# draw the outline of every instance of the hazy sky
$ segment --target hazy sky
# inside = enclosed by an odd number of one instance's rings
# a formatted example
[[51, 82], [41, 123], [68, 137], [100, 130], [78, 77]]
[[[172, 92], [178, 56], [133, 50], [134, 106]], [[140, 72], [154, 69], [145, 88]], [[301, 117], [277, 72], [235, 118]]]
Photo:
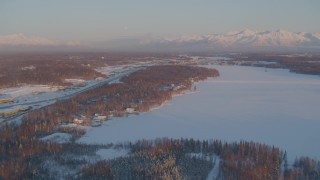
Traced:
[[205, 0], [0, 0], [0, 35], [4, 35], [20, 33], [62, 40], [69, 40], [92, 41], [103, 40], [112, 38], [142, 36], [146, 35], [163, 36], [188, 35], [193, 34], [199, 35], [204, 34], [222, 33], [234, 30], [241, 30], [247, 28], [254, 30], [270, 30], [283, 29], [296, 32], [302, 31], [311, 32], [320, 32], [320, 0]]

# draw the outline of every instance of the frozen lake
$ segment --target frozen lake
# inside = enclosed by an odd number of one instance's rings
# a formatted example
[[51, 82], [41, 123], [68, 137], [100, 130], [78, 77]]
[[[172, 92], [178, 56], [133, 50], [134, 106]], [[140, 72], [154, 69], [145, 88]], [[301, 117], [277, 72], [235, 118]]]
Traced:
[[252, 140], [256, 142], [264, 143], [282, 148], [288, 152], [289, 159], [293, 160], [297, 156], [309, 156], [315, 158], [320, 159], [320, 146], [319, 142], [320, 134], [320, 76], [303, 75], [291, 73], [287, 70], [270, 69], [266, 72], [264, 68], [233, 66], [212, 66], [220, 70], [220, 77], [202, 82], [196, 84], [198, 91], [175, 97], [162, 107], [147, 113], [120, 118], [116, 118], [103, 124], [101, 127], [88, 129], [87, 134], [80, 139], [79, 142], [92, 143], [102, 143], [135, 141], [142, 138], [149, 139], [154, 139], [160, 137], [180, 138], [180, 137], [200, 139], [220, 139], [230, 142], [242, 140]]

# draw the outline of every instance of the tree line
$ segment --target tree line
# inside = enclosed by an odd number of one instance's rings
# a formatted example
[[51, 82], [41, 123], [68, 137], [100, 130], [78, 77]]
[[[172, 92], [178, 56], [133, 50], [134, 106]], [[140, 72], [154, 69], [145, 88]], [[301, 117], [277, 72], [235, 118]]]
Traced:
[[[216, 70], [210, 70], [198, 67], [178, 66], [155, 66], [137, 72], [122, 79], [122, 83], [106, 85], [75, 96], [70, 99], [58, 102], [54, 104], [38, 109], [32, 111], [23, 116], [21, 124], [8, 124], [0, 128], [0, 177], [7, 179], [19, 179], [22, 177], [33, 177], [41, 168], [37, 167], [37, 163], [34, 159], [53, 153], [58, 153], [65, 150], [60, 144], [54, 143], [46, 143], [38, 139], [55, 132], [67, 132], [73, 134], [75, 138], [83, 135], [86, 131], [76, 128], [60, 126], [61, 122], [72, 121], [75, 115], [83, 114], [91, 117], [94, 113], [107, 114], [113, 113], [116, 115], [124, 115], [126, 107], [134, 107], [139, 111], [146, 111], [152, 106], [160, 104], [166, 100], [170, 99], [173, 93], [191, 87], [191, 79], [193, 78], [197, 80], [204, 79], [209, 76], [218, 75]], [[171, 89], [164, 91], [162, 87], [174, 84], [180, 84], [183, 88], [176, 90]]]
[[[111, 179], [205, 179], [214, 165], [219, 167], [219, 171], [216, 175], [216, 179], [283, 179], [287, 180], [300, 179], [320, 179], [320, 162], [304, 157], [297, 159], [290, 169], [286, 164], [286, 153], [275, 147], [253, 142], [243, 141], [232, 143], [223, 142], [220, 140], [196, 140], [192, 139], [168, 139], [146, 140], [141, 140], [135, 143], [130, 143], [126, 146], [131, 150], [130, 156], [118, 158], [114, 160], [104, 160], [94, 164], [86, 166], [82, 169], [81, 177], [84, 179], [91, 177], [98, 179], [108, 178]], [[219, 156], [220, 161], [212, 165], [212, 155]], [[189, 156], [190, 153], [202, 154], [200, 156]]]

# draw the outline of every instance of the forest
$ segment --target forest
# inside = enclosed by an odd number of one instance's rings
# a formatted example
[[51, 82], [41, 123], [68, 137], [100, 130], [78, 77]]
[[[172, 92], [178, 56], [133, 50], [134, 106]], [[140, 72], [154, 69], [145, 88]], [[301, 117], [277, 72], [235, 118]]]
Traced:
[[[25, 164], [25, 172], [20, 174], [13, 170], [11, 175], [1, 174], [3, 179], [46, 179], [150, 179], [206, 179], [208, 175], [213, 169], [217, 169], [213, 177], [217, 179], [281, 179], [287, 180], [304, 179], [320, 179], [320, 162], [306, 157], [297, 158], [291, 167], [287, 165], [287, 152], [275, 147], [248, 141], [242, 141], [229, 143], [219, 140], [173, 139], [162, 138], [153, 140], [142, 140], [132, 143], [97, 145], [80, 144], [72, 142], [60, 145], [47, 144], [58, 149], [50, 152], [43, 152], [36, 156], [32, 156], [28, 158], [29, 163]], [[127, 155], [108, 160], [97, 160], [96, 152], [102, 149], [110, 149], [112, 148], [119, 150], [124, 149], [128, 151]], [[17, 166], [7, 166], [11, 168], [18, 168], [24, 164]]]
[[[190, 89], [193, 81], [203, 80], [209, 77], [219, 76], [218, 70], [199, 67], [183, 66], [154, 66], [141, 70], [121, 79], [121, 83], [109, 84], [77, 95], [67, 100], [61, 101], [49, 106], [31, 111], [23, 116], [21, 124], [6, 124], [0, 128], [1, 145], [0, 148], [0, 175], [6, 179], [13, 177], [18, 179], [32, 172], [39, 172], [34, 167], [38, 162], [33, 159], [41, 156], [45, 156], [51, 153], [58, 153], [62, 148], [60, 144], [52, 143], [44, 143], [38, 139], [55, 132], [67, 132], [71, 134], [76, 138], [84, 134], [84, 130], [79, 128], [60, 126], [64, 122], [73, 122], [75, 115], [83, 114], [89, 117], [96, 113], [108, 115], [121, 116], [126, 115], [126, 108], [131, 107], [139, 112], [143, 111], [147, 111], [151, 108], [158, 105], [171, 98], [175, 93], [179, 93], [187, 89]], [[177, 84], [180, 88], [174, 88]]]
[[[89, 117], [96, 113], [117, 116], [124, 116], [128, 107], [134, 108], [138, 112], [147, 111], [151, 108], [167, 101], [176, 93], [180, 93], [191, 88], [193, 82], [220, 75], [217, 70], [199, 67], [163, 65], [150, 67], [131, 74], [121, 79], [119, 83], [105, 85], [75, 96], [70, 99], [58, 102], [49, 106], [31, 111], [24, 116], [21, 124], [5, 124], [0, 127], [0, 179], [130, 179], [205, 179], [214, 167], [218, 168], [216, 178], [221, 179], [320, 179], [320, 162], [316, 160], [306, 157], [297, 158], [292, 165], [288, 165], [287, 152], [275, 147], [257, 143], [243, 141], [231, 143], [218, 140], [172, 139], [141, 140], [136, 142], [119, 144], [91, 145], [76, 143], [76, 139], [85, 134], [85, 130], [68, 126], [61, 126], [62, 122], [71, 122], [75, 114], [82, 114]], [[102, 160], [97, 157], [96, 152], [101, 149], [127, 149], [129, 152], [127, 156], [109, 160]], [[64, 132], [74, 135], [69, 143], [60, 144], [53, 142], [45, 142], [39, 139], [55, 132]]]
[[20, 61], [2, 60], [0, 68], [0, 88], [4, 88], [20, 86], [24, 84], [43, 85], [53, 85], [62, 86], [73, 85], [65, 82], [64, 79], [82, 79], [87, 80], [94, 79], [98, 77], [104, 77], [104, 75], [96, 71], [91, 67], [87, 64], [83, 64], [86, 62], [67, 61], [63, 60], [32, 60]]
[[132, 53], [96, 53], [32, 53], [10, 54], [0, 54], [0, 88], [6, 88], [20, 86], [25, 84], [40, 85], [47, 85], [66, 86], [73, 85], [64, 81], [66, 79], [77, 79], [90, 80], [99, 77], [103, 77], [106, 76], [94, 70], [95, 68], [100, 67], [127, 64], [134, 62], [144, 61], [146, 57], [154, 56], [160, 58], [170, 57], [164, 54]]
[[[276, 54], [245, 54], [244, 57], [235, 57], [235, 61], [239, 60], [244, 61], [243, 65], [252, 65], [252, 62], [257, 61], [276, 62], [273, 64], [267, 64], [253, 65], [255, 66], [271, 68], [278, 68], [289, 69], [291, 73], [292, 72], [303, 74], [318, 75], [320, 75], [320, 56], [315, 54], [314, 55], [306, 56], [288, 56]], [[232, 64], [233, 61], [228, 62]]]
[[214, 77], [219, 75], [218, 71], [213, 69], [208, 69], [200, 67], [165, 65], [164, 65], [162, 66], [153, 66], [143, 70], [141, 70], [121, 79], [121, 83], [108, 84], [80, 94], [71, 98], [68, 100], [58, 102], [53, 105], [28, 113], [24, 118], [27, 121], [43, 119], [50, 119], [50, 121], [59, 122], [73, 122], [75, 115], [84, 115], [90, 122], [90, 118], [95, 114], [99, 114], [109, 116], [125, 116], [127, 108], [133, 108], [138, 112], [142, 112], [150, 110], [150, 108], [161, 105], [164, 102], [171, 99], [173, 95], [191, 88], [192, 82], [195, 81], [203, 80], [209, 77]]
[[[206, 179], [209, 172], [214, 166], [219, 166], [219, 170], [215, 177], [218, 179], [314, 179], [320, 179], [320, 162], [304, 157], [296, 160], [291, 169], [287, 165], [287, 158], [286, 153], [277, 148], [258, 143], [242, 141], [235, 143], [228, 143], [217, 140], [203, 141], [191, 139], [160, 139], [153, 141], [142, 140], [132, 144], [128, 144], [131, 151], [130, 157], [124, 157], [109, 161], [101, 161], [89, 166], [85, 166], [82, 170], [82, 179], [92, 177], [99, 179], [107, 178], [114, 179]], [[213, 157], [219, 157], [221, 161], [213, 161]], [[199, 156], [190, 156], [190, 153], [202, 154]]]

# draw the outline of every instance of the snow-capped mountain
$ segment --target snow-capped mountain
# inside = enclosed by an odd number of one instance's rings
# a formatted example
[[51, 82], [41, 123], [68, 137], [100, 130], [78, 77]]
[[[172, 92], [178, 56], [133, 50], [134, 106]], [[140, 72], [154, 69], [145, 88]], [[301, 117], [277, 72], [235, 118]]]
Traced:
[[176, 47], [191, 47], [195, 48], [200, 47], [230, 48], [249, 48], [251, 47], [256, 48], [260, 48], [264, 47], [279, 48], [283, 47], [286, 48], [296, 48], [301, 47], [305, 48], [310, 47], [320, 47], [320, 33], [291, 32], [283, 30], [271, 31], [254, 31], [248, 29], [241, 31], [236, 31], [223, 34], [202, 35], [198, 36], [186, 36], [170, 38], [164, 38], [155, 43], [159, 45], [164, 45]]
[[248, 29], [241, 31], [235, 31], [221, 34], [198, 35], [175, 37], [161, 37], [147, 36], [120, 38], [111, 40], [95, 42], [87, 42], [83, 43], [76, 41], [60, 41], [38, 36], [31, 36], [22, 34], [2, 35], [0, 33], [0, 51], [34, 50], [38, 51], [43, 49], [48, 51], [55, 50], [55, 51], [62, 50], [84, 50], [91, 49], [125, 51], [179, 52], [200, 52], [223, 51], [283, 51], [320, 52], [320, 33], [292, 32], [283, 30], [271, 31], [254, 31]]

